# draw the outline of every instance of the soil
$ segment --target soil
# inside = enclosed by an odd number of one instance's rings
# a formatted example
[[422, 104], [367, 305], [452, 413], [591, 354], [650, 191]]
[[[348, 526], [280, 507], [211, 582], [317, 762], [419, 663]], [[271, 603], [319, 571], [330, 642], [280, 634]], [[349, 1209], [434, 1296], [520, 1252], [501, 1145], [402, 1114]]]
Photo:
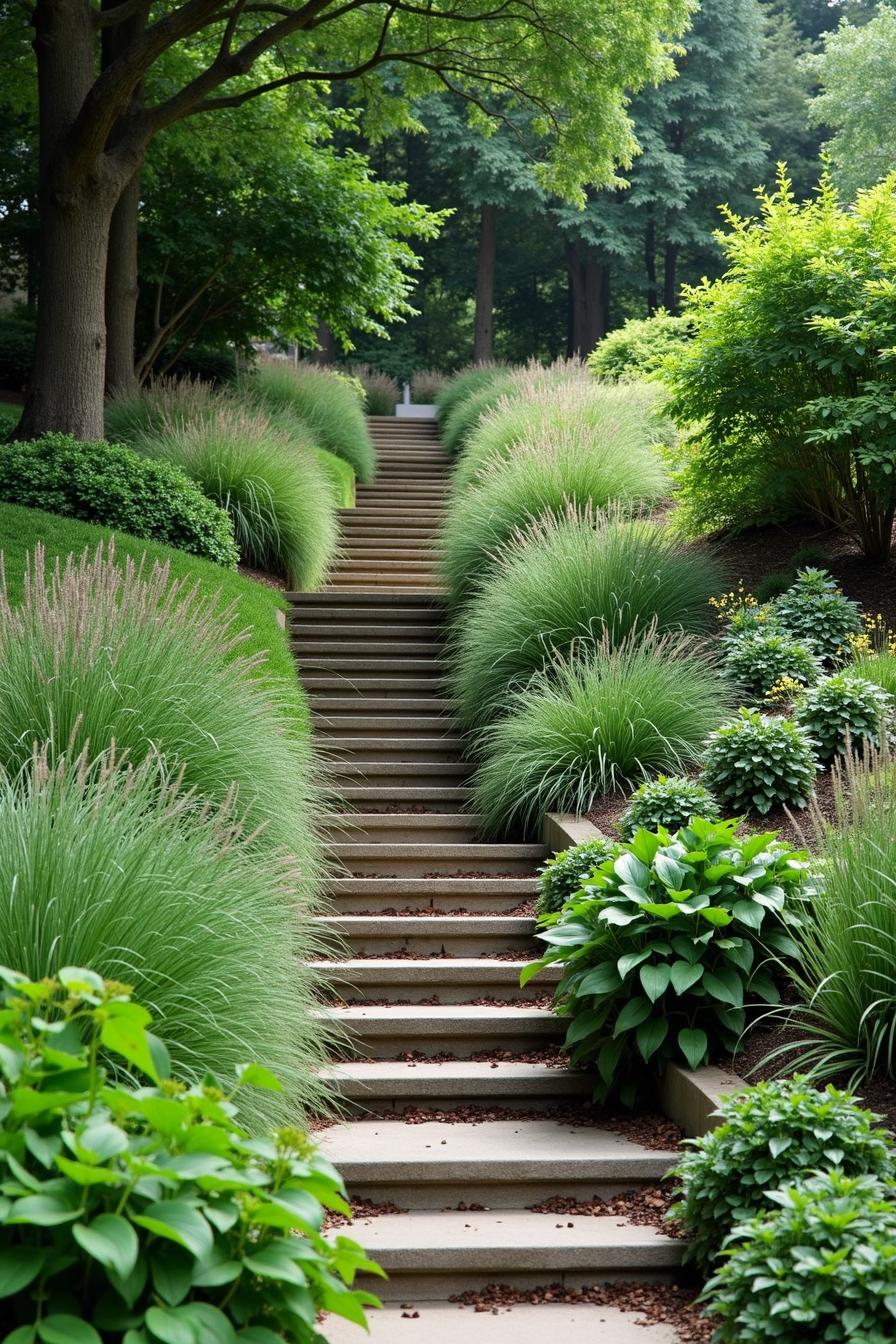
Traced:
[[393, 907], [346, 912], [353, 917], [381, 918], [390, 917], [454, 917], [459, 916], [480, 918], [535, 917], [535, 899], [520, 903], [511, 909], [498, 911], [491, 910], [485, 911], [469, 909], [465, 907], [443, 908], [429, 907], [419, 908], [406, 907], [401, 909]]
[[286, 581], [285, 576], [278, 576], [265, 571], [256, 569], [241, 563], [237, 567], [239, 572], [244, 578], [258, 582], [275, 590], [282, 593], [286, 587]]
[[[559, 1284], [528, 1290], [517, 1290], [504, 1285], [490, 1285], [479, 1291], [466, 1292], [449, 1299], [463, 1307], [471, 1307], [475, 1312], [496, 1314], [511, 1310], [515, 1305], [551, 1303], [613, 1307], [625, 1312], [637, 1313], [644, 1318], [638, 1323], [644, 1326], [666, 1324], [676, 1329], [681, 1344], [710, 1344], [715, 1326], [702, 1316], [693, 1304], [695, 1289], [666, 1283], [610, 1283], [582, 1289], [566, 1288]], [[601, 1337], [597, 1328], [595, 1338]]]
[[676, 1198], [675, 1182], [667, 1181], [651, 1186], [639, 1187], [606, 1199], [597, 1198], [587, 1201], [578, 1201], [571, 1197], [556, 1196], [530, 1207], [533, 1212], [569, 1217], [593, 1216], [600, 1217], [616, 1216], [638, 1226], [651, 1226], [663, 1231], [665, 1235], [685, 1239], [686, 1235], [679, 1223], [666, 1217], [668, 1210]]

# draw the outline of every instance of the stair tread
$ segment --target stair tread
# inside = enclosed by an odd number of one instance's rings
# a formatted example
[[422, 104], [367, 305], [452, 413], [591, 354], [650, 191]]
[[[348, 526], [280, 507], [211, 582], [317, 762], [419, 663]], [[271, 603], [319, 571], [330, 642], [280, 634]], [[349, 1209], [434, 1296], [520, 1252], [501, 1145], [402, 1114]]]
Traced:
[[348, 937], [372, 933], [397, 938], [403, 936], [442, 938], [458, 938], [471, 936], [498, 937], [515, 937], [534, 931], [536, 921], [530, 916], [508, 916], [499, 914], [488, 916], [365, 916], [342, 914], [314, 916], [315, 921], [322, 926], [339, 932]]
[[331, 851], [340, 856], [359, 857], [370, 855], [399, 858], [403, 856], [444, 858], [465, 857], [472, 859], [530, 858], [537, 859], [545, 857], [545, 847], [540, 844], [508, 843], [417, 843], [337, 842], [330, 846]]
[[[330, 1344], [409, 1344], [457, 1344], [460, 1338], [472, 1344], [543, 1344], [547, 1339], [562, 1340], [567, 1344], [674, 1344], [681, 1338], [672, 1325], [645, 1324], [641, 1316], [603, 1305], [599, 1307], [589, 1303], [576, 1305], [547, 1302], [515, 1304], [510, 1311], [480, 1311], [468, 1306], [461, 1312], [456, 1301], [421, 1301], [413, 1313], [406, 1311], [406, 1303], [392, 1302], [369, 1314], [369, 1334], [364, 1334], [353, 1324], [334, 1317], [326, 1317], [323, 1329]], [[370, 1221], [360, 1218], [354, 1226], [366, 1229]]]

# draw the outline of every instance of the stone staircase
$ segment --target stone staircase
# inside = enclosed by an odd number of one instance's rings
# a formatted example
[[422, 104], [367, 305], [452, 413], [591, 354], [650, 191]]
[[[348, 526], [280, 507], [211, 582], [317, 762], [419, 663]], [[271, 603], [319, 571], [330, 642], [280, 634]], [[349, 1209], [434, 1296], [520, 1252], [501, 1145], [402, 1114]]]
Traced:
[[[372, 1285], [389, 1303], [444, 1303], [455, 1293], [497, 1282], [521, 1287], [669, 1276], [680, 1260], [680, 1243], [655, 1230], [614, 1217], [533, 1212], [531, 1207], [556, 1196], [588, 1201], [659, 1181], [675, 1155], [646, 1149], [588, 1120], [589, 1078], [566, 1068], [556, 1050], [564, 1031], [547, 1006], [548, 977], [520, 992], [519, 973], [534, 952], [532, 903], [544, 847], [520, 837], [482, 844], [465, 785], [470, 772], [443, 688], [445, 617], [432, 546], [447, 485], [448, 465], [433, 423], [371, 418], [380, 464], [376, 483], [358, 489], [356, 509], [342, 510], [343, 551], [323, 591], [291, 594], [290, 633], [312, 709], [314, 730], [344, 808], [325, 822], [335, 872], [328, 886], [332, 912], [321, 918], [335, 951], [323, 966], [334, 995], [326, 1013], [349, 1031], [354, 1053], [332, 1063], [328, 1077], [347, 1107], [345, 1120], [321, 1132], [322, 1146], [341, 1171], [353, 1200], [389, 1206], [382, 1215], [364, 1205], [353, 1232], [390, 1274], [389, 1283]], [[410, 1334], [421, 1340], [424, 1317], [417, 1321], [387, 1313], [372, 1322], [374, 1340]], [[363, 1338], [355, 1327], [331, 1322], [327, 1337], [336, 1344]], [[581, 1307], [583, 1339], [592, 1337], [597, 1308]]]

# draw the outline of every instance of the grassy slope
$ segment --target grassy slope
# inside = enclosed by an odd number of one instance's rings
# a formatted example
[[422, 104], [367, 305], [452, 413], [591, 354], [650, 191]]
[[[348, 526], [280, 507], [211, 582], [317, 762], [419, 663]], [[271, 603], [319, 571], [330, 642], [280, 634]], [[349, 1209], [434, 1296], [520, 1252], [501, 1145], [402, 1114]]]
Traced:
[[[250, 637], [240, 651], [263, 651], [266, 655], [266, 669], [285, 683], [289, 700], [294, 704], [296, 722], [307, 732], [308, 710], [285, 635], [277, 620], [277, 613], [285, 604], [275, 590], [212, 563], [160, 544], [116, 533], [116, 553], [121, 560], [129, 556], [137, 560], [145, 551], [150, 561], [170, 562], [173, 577], [200, 581], [207, 592], [220, 593], [222, 604], [237, 600], [241, 624], [250, 629]], [[39, 541], [43, 543], [50, 558], [72, 552], [79, 554], [87, 547], [94, 549], [99, 542], [113, 535], [111, 530], [36, 510], [0, 503], [0, 550], [3, 554], [8, 591], [13, 602], [21, 596], [25, 559]]]
[[338, 508], [353, 507], [355, 503], [355, 472], [349, 463], [324, 449], [317, 449], [319, 461], [333, 484]]

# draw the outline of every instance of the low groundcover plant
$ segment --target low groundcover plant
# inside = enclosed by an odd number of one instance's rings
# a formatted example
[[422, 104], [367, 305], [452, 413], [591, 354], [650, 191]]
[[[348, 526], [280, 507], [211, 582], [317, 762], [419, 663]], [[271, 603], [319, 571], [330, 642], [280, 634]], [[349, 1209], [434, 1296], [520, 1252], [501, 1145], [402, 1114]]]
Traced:
[[616, 847], [612, 840], [599, 836], [557, 853], [544, 864], [539, 873], [539, 895], [536, 908], [538, 915], [542, 916], [558, 913], [568, 899], [577, 894], [594, 869], [611, 857]]

